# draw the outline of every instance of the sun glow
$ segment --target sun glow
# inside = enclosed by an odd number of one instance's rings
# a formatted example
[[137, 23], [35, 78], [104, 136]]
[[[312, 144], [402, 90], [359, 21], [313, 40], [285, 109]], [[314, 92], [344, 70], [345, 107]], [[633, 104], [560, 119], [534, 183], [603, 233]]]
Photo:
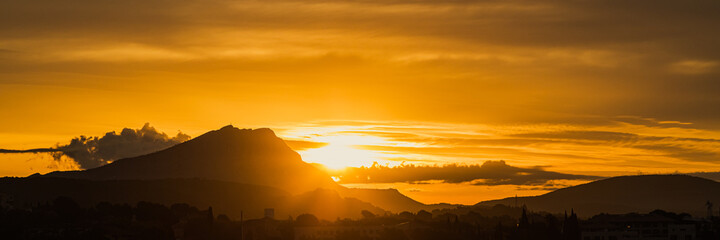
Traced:
[[299, 152], [303, 158], [304, 161], [312, 163], [319, 163], [330, 169], [339, 170], [348, 167], [370, 166], [375, 162], [383, 161], [382, 154], [374, 151], [361, 149], [356, 146], [381, 144], [384, 142], [382, 138], [366, 135], [333, 135], [329, 136], [319, 136], [312, 139], [313, 141], [324, 142], [329, 144], [323, 147], [305, 150]]

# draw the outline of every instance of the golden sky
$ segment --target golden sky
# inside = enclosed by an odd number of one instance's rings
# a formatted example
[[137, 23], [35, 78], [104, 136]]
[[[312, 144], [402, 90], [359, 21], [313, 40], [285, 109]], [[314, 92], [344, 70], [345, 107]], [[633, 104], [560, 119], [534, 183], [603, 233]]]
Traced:
[[[624, 174], [708, 171], [720, 171], [720, 44], [720, 1], [495, 1], [363, 0], [181, 1], [135, 0], [126, 1], [54, 0], [20, 1], [0, 1], [0, 149], [47, 148], [80, 135], [98, 136], [127, 127], [135, 129], [147, 122], [172, 136], [179, 131], [195, 136], [231, 123], [239, 127], [269, 127], [288, 140], [328, 143], [320, 148], [297, 149], [307, 161], [324, 164], [330, 167], [414, 164], [480, 164], [489, 160], [505, 160], [510, 166], [536, 167], [562, 173], [607, 176]], [[26, 175], [58, 164], [45, 156], [1, 154], [0, 175]], [[437, 200], [429, 189], [422, 191], [417, 184], [399, 188], [429, 201]], [[480, 197], [476, 194], [456, 202], [466, 203]], [[347, 155], [338, 163], [332, 156]]]

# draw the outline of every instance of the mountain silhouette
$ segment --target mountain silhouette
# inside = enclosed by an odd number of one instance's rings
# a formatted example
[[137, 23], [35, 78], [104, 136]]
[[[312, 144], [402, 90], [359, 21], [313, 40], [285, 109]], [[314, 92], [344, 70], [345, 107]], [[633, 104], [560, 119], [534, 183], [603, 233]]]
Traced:
[[559, 213], [573, 208], [580, 216], [587, 217], [602, 213], [649, 212], [656, 209], [679, 212], [684, 212], [699, 216], [705, 216], [706, 212], [705, 204], [707, 201], [720, 203], [720, 183], [712, 180], [685, 175], [640, 175], [615, 177], [557, 190], [542, 195], [531, 197], [509, 198], [481, 202], [476, 205], [490, 206], [500, 204], [512, 206], [516, 204], [526, 205], [529, 209]]
[[[347, 207], [344, 211], [337, 210], [336, 217], [349, 217], [360, 213], [360, 209], [381, 213], [382, 209], [394, 212], [428, 210], [447, 206], [445, 205], [426, 205], [410, 198], [393, 189], [351, 189], [340, 186], [325, 172], [303, 161], [300, 155], [287, 146], [283, 140], [276, 136], [272, 130], [266, 128], [254, 129], [239, 129], [230, 125], [204, 134], [188, 141], [160, 151], [141, 156], [117, 160], [104, 166], [87, 170], [54, 172], [34, 177], [49, 178], [67, 178], [111, 182], [110, 180], [145, 180], [192, 179], [228, 182], [258, 186], [265, 186], [285, 192], [298, 198], [306, 197], [310, 194], [319, 194], [327, 197], [328, 206]], [[297, 207], [302, 201], [292, 199], [277, 204], [303, 209], [311, 209], [307, 207]], [[324, 191], [336, 191], [334, 195]], [[321, 216], [333, 215], [329, 213]]]
[[336, 189], [340, 187], [324, 172], [302, 161], [300, 155], [288, 147], [283, 140], [277, 137], [272, 130], [266, 128], [254, 129], [239, 129], [232, 126], [227, 126], [215, 131], [211, 131], [193, 139], [161, 151], [141, 156], [117, 160], [109, 164], [97, 168], [80, 171], [52, 172], [45, 176], [99, 180], [109, 180], [132, 179], [138, 180], [194, 178], [227, 181], [268, 186], [284, 190], [291, 193], [296, 194], [314, 190], [318, 188]]
[[280, 208], [283, 209], [289, 209], [297, 216], [301, 209], [309, 209], [311, 213], [322, 219], [334, 219], [338, 216], [344, 216], [354, 218], [362, 218], [361, 211], [366, 210], [378, 215], [386, 214], [386, 211], [370, 203], [353, 198], [345, 198], [340, 195], [338, 191], [326, 189], [316, 189], [316, 190], [297, 195]]
[[369, 202], [386, 210], [397, 213], [404, 211], [418, 212], [418, 211], [423, 210], [430, 211], [434, 209], [452, 208], [459, 205], [456, 205], [444, 203], [432, 204], [424, 204], [402, 194], [396, 189], [371, 189], [349, 188], [342, 188], [337, 191], [343, 196], [346, 197], [354, 198]]

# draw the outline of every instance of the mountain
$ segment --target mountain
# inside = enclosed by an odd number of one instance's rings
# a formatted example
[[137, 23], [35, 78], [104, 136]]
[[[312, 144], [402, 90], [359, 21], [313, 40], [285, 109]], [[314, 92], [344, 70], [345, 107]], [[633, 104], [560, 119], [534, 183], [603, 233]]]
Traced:
[[232, 126], [227, 126], [215, 131], [211, 131], [193, 139], [161, 151], [137, 157], [121, 159], [97, 168], [81, 171], [52, 172], [45, 176], [52, 177], [59, 177], [98, 180], [143, 179], [185, 179], [192, 178], [217, 180], [268, 186], [280, 189], [296, 194], [314, 190], [318, 188], [336, 189], [340, 187], [324, 172], [302, 161], [300, 155], [288, 147], [283, 140], [277, 137], [272, 130], [266, 128], [254, 129], [239, 129]]
[[678, 212], [685, 212], [697, 216], [705, 216], [706, 212], [705, 202], [720, 203], [720, 183], [712, 180], [685, 175], [642, 175], [640, 176], [627, 176], [615, 177], [557, 190], [540, 196], [513, 198], [480, 202], [477, 206], [490, 206], [498, 204], [513, 206], [517, 200], [518, 205], [526, 205], [529, 209], [559, 213], [573, 208], [580, 216], [587, 217], [602, 213], [649, 212], [656, 209]]
[[[284, 191], [294, 195], [301, 196], [306, 193], [320, 194], [330, 197], [327, 201], [335, 201], [334, 206], [363, 206], [364, 209], [379, 212], [383, 209], [395, 212], [429, 210], [446, 205], [425, 205], [410, 198], [393, 189], [349, 189], [336, 184], [327, 173], [303, 161], [298, 153], [289, 148], [285, 142], [276, 136], [272, 130], [266, 128], [254, 129], [239, 129], [232, 126], [228, 126], [212, 131], [185, 142], [157, 152], [132, 158], [120, 159], [101, 167], [80, 171], [53, 172], [40, 177], [82, 179], [99, 181], [124, 180], [196, 179], [221, 181], [260, 186], [265, 186]], [[337, 192], [340, 198], [314, 190], [319, 188]], [[358, 200], [375, 205], [371, 206], [356, 203], [338, 203], [343, 199], [350, 201]], [[340, 215], [346, 218], [350, 215]]]

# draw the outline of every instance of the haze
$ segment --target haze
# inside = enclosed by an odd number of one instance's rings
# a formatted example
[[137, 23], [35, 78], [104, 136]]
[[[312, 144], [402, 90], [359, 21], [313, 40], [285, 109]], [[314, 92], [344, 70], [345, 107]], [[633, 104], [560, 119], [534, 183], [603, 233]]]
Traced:
[[[720, 30], [720, 1], [424, 1], [332, 1], [279, 0], [275, 1], [139, 1], [104, 2], [83, 0], [63, 1], [9, 1], [0, 2], [0, 149], [32, 149], [64, 145], [77, 136], [103, 136], [107, 132], [141, 128], [146, 122], [170, 139], [180, 132], [193, 137], [228, 124], [247, 128], [270, 127], [308, 162], [321, 164], [331, 173], [348, 167], [401, 166], [480, 165], [502, 161], [509, 166], [567, 175], [538, 182], [486, 184], [448, 179], [404, 179], [398, 182], [348, 182], [343, 185], [382, 188], [392, 187], [421, 202], [469, 203], [518, 195], [532, 195], [605, 177], [643, 173], [720, 172]], [[81, 168], [76, 161], [55, 159], [47, 153], [0, 154], [0, 176], [18, 176]]]

